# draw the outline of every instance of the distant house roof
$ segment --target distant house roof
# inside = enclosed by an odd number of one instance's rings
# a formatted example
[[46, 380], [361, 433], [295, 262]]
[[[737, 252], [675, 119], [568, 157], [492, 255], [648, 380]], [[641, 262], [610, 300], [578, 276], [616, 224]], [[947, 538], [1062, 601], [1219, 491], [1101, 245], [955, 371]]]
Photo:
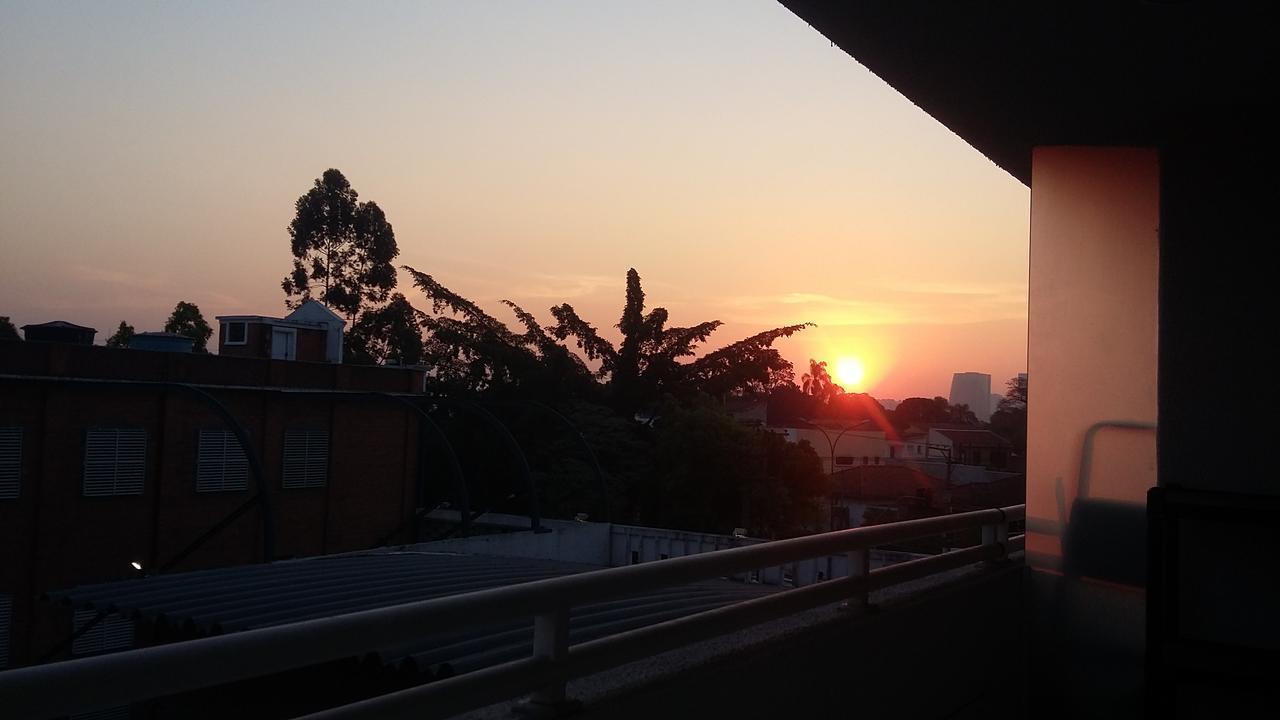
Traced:
[[282, 318], [278, 317], [255, 315], [231, 315], [215, 316], [219, 322], [243, 322], [291, 327], [320, 328], [335, 324], [344, 327], [347, 321], [319, 302], [312, 300], [308, 300], [292, 312]]
[[256, 315], [228, 315], [224, 316], [216, 316], [216, 320], [221, 323], [236, 322], [242, 322], [252, 324], [262, 324], [271, 326], [315, 330], [324, 330], [323, 326], [319, 323]]
[[914, 467], [903, 465], [866, 465], [839, 471], [831, 475], [835, 485], [836, 494], [849, 498], [870, 499], [892, 499], [907, 496], [915, 496], [919, 490], [940, 491], [945, 487], [945, 480], [934, 477]]
[[344, 326], [346, 322], [342, 317], [335, 313], [331, 309], [316, 300], [307, 300], [292, 312], [284, 318], [284, 320], [296, 322], [321, 323], [337, 323]]
[[[599, 567], [528, 559], [460, 555], [441, 553], [375, 551], [148, 577], [77, 587], [47, 594], [49, 598], [72, 605], [150, 619], [174, 629], [216, 634], [271, 626], [572, 574]], [[631, 597], [576, 606], [571, 613], [570, 635], [574, 642], [599, 638], [774, 592], [776, 587], [725, 580], [714, 580], [663, 589]], [[385, 665], [427, 672], [446, 663], [452, 671], [465, 672], [528, 655], [532, 624], [523, 618], [508, 623], [463, 628], [425, 638], [408, 639], [403, 646], [380, 650], [370, 648]]]
[[949, 439], [954, 443], [987, 447], [996, 446], [1011, 446], [1011, 442], [1003, 437], [989, 430], [977, 429], [952, 429], [934, 428], [935, 431]]
[[60, 329], [84, 331], [96, 333], [96, 328], [81, 326], [65, 321], [52, 321], [50, 322], [35, 324], [28, 324], [21, 327], [22, 330], [37, 329]]
[[951, 502], [958, 511], [968, 508], [1000, 507], [1024, 503], [1026, 498], [1026, 479], [1024, 474], [1012, 474], [1005, 476], [997, 477], [987, 482], [960, 484], [953, 487], [951, 495]]

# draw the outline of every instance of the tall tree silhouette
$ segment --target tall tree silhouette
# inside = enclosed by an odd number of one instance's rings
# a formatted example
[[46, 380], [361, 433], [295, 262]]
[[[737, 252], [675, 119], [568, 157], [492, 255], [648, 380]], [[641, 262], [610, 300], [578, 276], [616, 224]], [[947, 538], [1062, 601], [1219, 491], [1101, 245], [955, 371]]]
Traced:
[[333, 309], [345, 315], [352, 325], [360, 309], [384, 302], [396, 284], [396, 273], [393, 261], [399, 253], [393, 229], [382, 210], [372, 201], [358, 202], [358, 194], [339, 170], [329, 168], [295, 204], [296, 215], [288, 227], [294, 259], [292, 272], [281, 281], [289, 306], [295, 307], [314, 296]]
[[203, 317], [198, 307], [191, 302], [179, 301], [163, 328], [165, 332], [180, 334], [193, 339], [194, 343], [193, 348], [195, 352], [207, 352], [207, 342], [212, 334], [212, 329]]

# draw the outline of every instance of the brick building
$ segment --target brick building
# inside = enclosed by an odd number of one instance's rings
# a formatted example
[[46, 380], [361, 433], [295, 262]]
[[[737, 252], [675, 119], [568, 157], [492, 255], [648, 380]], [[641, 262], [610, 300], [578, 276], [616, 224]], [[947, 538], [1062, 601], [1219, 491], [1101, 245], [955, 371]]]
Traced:
[[[94, 651], [95, 632], [105, 644], [116, 625], [108, 622], [71, 644], [72, 612], [41, 600], [44, 593], [83, 583], [255, 562], [358, 550], [388, 541], [412, 541], [423, 476], [417, 411], [400, 401], [377, 396], [382, 392], [407, 396], [422, 392], [421, 370], [156, 352], [54, 343], [4, 342], [0, 344], [0, 542], [5, 556], [0, 572], [0, 668], [67, 656], [66, 650]], [[218, 406], [242, 427], [261, 466], [262, 495], [249, 462]]]

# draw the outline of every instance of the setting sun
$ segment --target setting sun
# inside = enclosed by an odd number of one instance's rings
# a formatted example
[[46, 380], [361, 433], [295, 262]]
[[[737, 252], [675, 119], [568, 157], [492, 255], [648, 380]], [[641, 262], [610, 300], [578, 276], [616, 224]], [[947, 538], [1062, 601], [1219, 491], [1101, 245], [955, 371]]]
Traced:
[[838, 360], [836, 367], [836, 379], [848, 390], [852, 390], [856, 388], [860, 385], [864, 377], [864, 368], [862, 363], [858, 358], [846, 357]]

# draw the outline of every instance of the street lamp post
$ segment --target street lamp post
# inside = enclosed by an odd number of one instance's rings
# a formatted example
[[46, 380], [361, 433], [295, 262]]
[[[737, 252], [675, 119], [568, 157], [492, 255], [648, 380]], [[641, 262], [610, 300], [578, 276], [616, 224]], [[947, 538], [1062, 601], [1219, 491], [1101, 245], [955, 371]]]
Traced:
[[841, 437], [848, 431], [854, 429], [856, 425], [853, 426], [843, 427], [834, 439], [827, 433], [825, 429], [808, 419], [801, 417], [801, 421], [807, 423], [814, 429], [816, 429], [823, 434], [824, 438], [828, 440], [830, 453], [829, 458], [829, 474], [834, 475], [835, 469], [835, 447]]
[[[823, 434], [829, 445], [829, 476], [833, 477], [835, 472], [835, 447], [839, 440], [847, 431], [852, 429], [857, 426], [843, 427], [833, 440], [826, 430], [809, 419], [801, 417], [800, 420]], [[833, 526], [833, 522], [831, 517], [835, 504], [835, 496], [833, 487], [828, 510], [828, 525]]]

